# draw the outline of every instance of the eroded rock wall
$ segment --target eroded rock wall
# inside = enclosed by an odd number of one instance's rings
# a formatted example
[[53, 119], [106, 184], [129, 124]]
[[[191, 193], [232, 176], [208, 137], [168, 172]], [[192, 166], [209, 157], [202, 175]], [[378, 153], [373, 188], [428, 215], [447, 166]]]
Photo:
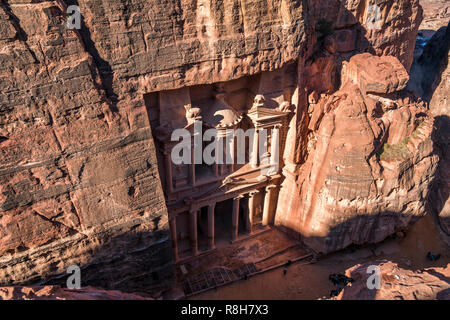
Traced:
[[412, 78], [410, 87], [417, 92], [428, 102], [436, 123], [433, 135], [436, 149], [439, 153], [441, 159], [440, 160], [432, 193], [429, 202], [431, 207], [440, 218], [441, 226], [444, 232], [450, 236], [450, 155], [449, 153], [450, 129], [450, 22], [447, 27], [440, 28], [433, 36], [424, 48], [422, 53], [415, 61], [411, 70]]
[[[0, 60], [0, 137], [0, 283], [5, 284], [39, 281], [53, 274], [63, 274], [70, 264], [86, 265], [103, 263], [116, 259], [126, 260], [138, 248], [145, 249], [148, 271], [159, 273], [159, 283], [153, 283], [156, 288], [163, 287], [173, 279], [166, 210], [158, 176], [154, 148], [144, 106], [126, 107], [119, 111], [114, 101], [105, 93], [103, 80], [99, 75], [98, 66], [76, 30], [67, 30], [65, 8], [55, 1], [4, 1], [0, 4], [1, 46]], [[125, 276], [121, 271], [113, 271], [109, 277], [119, 279]]]
[[[83, 283], [106, 287], [121, 288], [136, 279], [138, 289], [157, 290], [168, 286], [174, 279], [166, 209], [158, 175], [156, 157], [143, 94], [154, 91], [174, 89], [188, 85], [229, 80], [266, 70], [276, 70], [286, 63], [295, 61], [307, 48], [305, 27], [307, 2], [276, 1], [270, 4], [264, 1], [149, 1], [139, 0], [105, 1], [1, 1], [0, 16], [2, 29], [1, 48], [0, 141], [1, 145], [0, 178], [0, 257], [0, 282], [5, 284], [41, 281], [53, 275], [64, 274], [67, 267], [74, 263], [82, 266]], [[79, 5], [82, 16], [82, 27], [79, 31], [66, 29], [67, 5]]]
[[317, 251], [324, 253], [341, 249], [353, 243], [359, 244], [379, 242], [394, 232], [404, 228], [425, 214], [425, 202], [438, 160], [434, 152], [431, 137], [433, 122], [426, 105], [409, 92], [405, 90], [409, 77], [401, 63], [394, 57], [379, 57], [364, 53], [352, 57], [349, 62], [345, 62], [341, 74], [342, 85], [338, 91], [330, 95], [324, 95], [317, 101], [313, 93], [310, 98], [309, 112], [308, 157], [298, 170], [294, 182], [288, 177], [283, 183], [276, 215], [276, 224], [297, 231], [306, 243]]
[[[410, 270], [400, 267], [397, 263], [384, 260], [382, 261], [375, 261], [357, 265], [348, 269], [345, 274], [355, 280], [352, 284], [343, 288], [339, 295], [331, 300], [446, 300], [450, 299], [450, 282], [449, 284], [450, 269], [449, 265], [441, 267], [427, 268], [420, 270]], [[368, 273], [369, 268], [373, 268], [373, 266], [379, 267], [380, 283], [380, 288], [376, 289], [368, 289], [367, 283], [374, 283], [373, 278], [368, 279], [375, 272]]]
[[[328, 252], [341, 249], [353, 243], [367, 243], [380, 241], [396, 230], [404, 228], [425, 214], [424, 204], [436, 166], [437, 158], [434, 154], [431, 136], [433, 123], [424, 104], [412, 94], [404, 91], [409, 79], [407, 72], [411, 66], [416, 35], [422, 16], [422, 10], [417, 1], [382, 2], [378, 4], [381, 12], [378, 28], [369, 27], [368, 12], [369, 2], [343, 2], [341, 9], [337, 11], [326, 10], [324, 2], [322, 10], [331, 14], [326, 18], [335, 21], [335, 29], [319, 37], [309, 58], [299, 65], [299, 79], [298, 112], [291, 125], [288, 147], [285, 155], [284, 180], [280, 192], [276, 217], [276, 224], [295, 231], [302, 236], [303, 240], [319, 252]], [[385, 143], [388, 148], [393, 145], [402, 158], [380, 160]], [[419, 129], [415, 134], [422, 137], [410, 145], [411, 152], [402, 148], [411, 143], [406, 137]], [[355, 56], [362, 52], [394, 56], [380, 60], [369, 54]], [[423, 121], [416, 119], [416, 115], [424, 116]]]
[[[299, 175], [299, 167], [308, 159], [308, 96], [311, 91], [331, 94], [339, 88], [341, 62], [359, 52], [394, 55], [408, 70], [412, 60], [412, 48], [422, 13], [417, 0], [381, 1], [382, 27], [376, 30], [367, 28], [369, 0], [331, 1], [244, 0], [209, 1], [167, 0], [163, 1], [129, 0], [100, 1], [78, 0], [57, 1], [5, 0], [0, 3], [0, 88], [0, 282], [6, 284], [38, 281], [64, 272], [68, 265], [75, 263], [84, 267], [84, 279], [101, 280], [97, 285], [118, 288], [136, 279], [149, 290], [163, 289], [173, 281], [172, 262], [166, 212], [144, 98], [144, 94], [198, 84], [226, 81], [261, 72], [276, 70], [288, 63], [298, 61], [298, 89], [292, 101], [297, 108], [289, 134], [293, 143], [287, 149], [286, 174]], [[79, 5], [83, 17], [81, 31], [66, 29], [66, 5]], [[317, 25], [320, 20], [332, 23], [333, 34], [322, 34]], [[279, 219], [295, 230], [299, 230], [299, 221], [280, 215]], [[364, 152], [355, 156], [368, 171], [362, 160], [370, 148], [362, 147]], [[299, 199], [300, 188], [288, 189], [291, 196]], [[409, 168], [427, 152], [422, 150], [410, 163]], [[288, 205], [293, 215], [300, 214], [299, 207]], [[314, 75], [318, 85], [309, 84], [307, 75]], [[367, 97], [356, 96], [358, 104]], [[367, 107], [359, 106], [360, 113], [364, 114]], [[413, 127], [409, 126], [399, 136]]]

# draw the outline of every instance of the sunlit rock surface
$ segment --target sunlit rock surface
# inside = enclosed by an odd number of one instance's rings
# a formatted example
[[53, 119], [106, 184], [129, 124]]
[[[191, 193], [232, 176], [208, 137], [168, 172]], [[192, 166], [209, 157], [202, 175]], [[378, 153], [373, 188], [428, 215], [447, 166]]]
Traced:
[[433, 122], [426, 105], [405, 89], [408, 79], [408, 73], [395, 57], [377, 57], [367, 53], [354, 56], [343, 65], [340, 90], [331, 95], [323, 95], [317, 104], [311, 103], [308, 140], [308, 159], [298, 170], [295, 182], [286, 179], [281, 191], [276, 217], [276, 224], [290, 228], [300, 233], [304, 241], [319, 252], [329, 252], [344, 248], [353, 243], [359, 244], [379, 242], [394, 232], [404, 228], [425, 214], [425, 202], [436, 167], [438, 158], [434, 153], [431, 137]]
[[450, 128], [450, 24], [436, 31], [424, 48], [420, 56], [416, 57], [411, 70], [411, 76], [412, 80], [409, 87], [420, 95], [427, 101], [429, 101], [429, 107], [431, 112], [435, 118], [435, 131], [433, 136], [435, 143], [435, 147], [441, 157], [429, 203], [434, 212], [440, 217], [440, 223], [443, 231], [450, 236], [450, 153], [449, 155]]
[[[349, 268], [346, 272], [346, 276], [351, 277], [354, 281], [351, 285], [344, 287], [338, 296], [332, 300], [437, 300], [450, 300], [450, 266], [442, 267], [427, 268], [422, 270], [410, 270], [400, 267], [396, 263], [389, 261], [374, 261]], [[376, 273], [372, 268], [368, 273], [368, 268], [374, 266], [378, 267], [380, 272], [380, 289], [373, 288], [369, 289], [367, 283], [374, 286], [375, 282], [373, 275]]]
[[[133, 281], [149, 290], [161, 290], [173, 284], [174, 276], [167, 215], [147, 113], [144, 94], [192, 85], [224, 81], [282, 68], [285, 64], [298, 61], [298, 86], [292, 102], [297, 109], [288, 134], [291, 143], [287, 149], [285, 174], [291, 177], [279, 200], [279, 223], [299, 232], [320, 231], [320, 236], [333, 225], [342, 226], [331, 233], [326, 248], [331, 251], [351, 242], [375, 241], [421, 215], [422, 202], [436, 159], [431, 155], [429, 138], [431, 122], [425, 109], [399, 91], [404, 83], [404, 71], [400, 72], [399, 83], [390, 84], [385, 96], [378, 88], [366, 96], [352, 79], [340, 88], [342, 62], [361, 52], [392, 56], [408, 70], [412, 62], [414, 40], [423, 14], [417, 0], [404, 0], [380, 3], [381, 23], [378, 29], [367, 28], [369, 0], [339, 1], [296, 1], [276, 0], [269, 3], [261, 0], [229, 1], [178, 1], [117, 0], [102, 2], [86, 0], [47, 1], [7, 0], [0, 4], [0, 262], [0, 284], [40, 281], [64, 273], [69, 264], [77, 264], [86, 269], [85, 276], [103, 287], [128, 288]], [[373, 160], [383, 143], [396, 146], [413, 133], [399, 159]], [[66, 5], [79, 4], [83, 18], [81, 31], [66, 29]], [[318, 214], [331, 200], [340, 213], [327, 209]], [[315, 105], [322, 92], [327, 94], [317, 105], [309, 108], [308, 96]], [[348, 231], [345, 222], [350, 219], [353, 230]], [[333, 196], [327, 201], [323, 190]], [[379, 235], [371, 235], [373, 230], [382, 230]], [[327, 180], [332, 185], [321, 190]], [[332, 157], [339, 145], [344, 147]], [[373, 215], [376, 209], [386, 213]], [[308, 111], [314, 119], [310, 125]], [[349, 136], [352, 144], [345, 144]]]

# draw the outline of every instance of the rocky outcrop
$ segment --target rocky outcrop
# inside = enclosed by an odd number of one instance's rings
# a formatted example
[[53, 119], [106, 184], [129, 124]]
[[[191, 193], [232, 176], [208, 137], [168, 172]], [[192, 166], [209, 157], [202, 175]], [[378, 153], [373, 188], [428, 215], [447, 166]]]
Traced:
[[[418, 0], [382, 1], [374, 2], [370, 0], [342, 1], [335, 0], [331, 1], [310, 1], [311, 10], [307, 12], [315, 17], [316, 28], [320, 36], [321, 30], [327, 34], [330, 29], [325, 27], [331, 22], [333, 32], [332, 36], [337, 43], [337, 52], [350, 52], [355, 50], [360, 52], [367, 51], [379, 55], [390, 55], [398, 58], [408, 71], [411, 66], [416, 35], [423, 16], [423, 12]], [[317, 22], [323, 23], [317, 26]]]
[[437, 30], [442, 27], [447, 25], [450, 18], [450, 3], [446, 0], [421, 0], [420, 3], [423, 8], [424, 13], [424, 17], [423, 21], [421, 25], [421, 29]]
[[[375, 261], [354, 266], [346, 271], [346, 276], [350, 277], [355, 281], [350, 285], [345, 287], [333, 300], [436, 300], [450, 300], [450, 266], [443, 267], [429, 268], [414, 271], [405, 269], [400, 267], [395, 263], [390, 261]], [[366, 282], [374, 283], [373, 276], [375, 273], [373, 268], [368, 272], [370, 266], [378, 266], [380, 273], [380, 289], [369, 289]]]
[[[311, 72], [319, 85], [328, 83], [326, 90], [329, 94], [339, 88], [340, 62], [359, 52], [394, 55], [408, 70], [412, 60], [412, 46], [422, 13], [417, 0], [405, 0], [380, 3], [381, 28], [367, 30], [369, 0], [351, 1], [296, 1], [276, 0], [269, 3], [261, 0], [230, 1], [176, 1], [118, 0], [103, 2], [84, 0], [49, 1], [9, 0], [0, 3], [0, 160], [0, 284], [44, 281], [55, 275], [64, 274], [68, 265], [77, 264], [84, 268], [83, 277], [102, 287], [121, 288], [134, 280], [145, 283], [146, 290], [159, 290], [170, 285], [174, 279], [167, 217], [144, 95], [151, 92], [174, 89], [190, 85], [218, 82], [282, 68], [285, 64], [298, 61], [299, 76]], [[300, 166], [307, 157], [305, 133], [308, 125], [305, 109], [304, 78], [299, 79], [295, 104], [297, 109], [290, 135], [293, 140], [288, 168]], [[78, 4], [82, 15], [82, 30], [66, 29], [66, 6]], [[425, 148], [408, 160], [401, 183], [409, 186], [411, 169], [427, 153]], [[340, 54], [326, 53], [316, 59], [331, 70], [318, 68], [311, 58], [323, 47]], [[405, 127], [399, 124], [397, 131], [397, 138], [414, 129], [412, 125]], [[425, 190], [421, 183], [414, 181], [419, 186], [412, 192]], [[420, 203], [404, 204], [408, 207], [420, 207]], [[330, 21], [333, 32], [326, 32]], [[293, 229], [298, 230], [298, 222], [294, 222]], [[413, 108], [411, 122], [417, 113]]]
[[152, 300], [151, 298], [147, 298], [139, 295], [112, 290], [105, 290], [91, 287], [87, 287], [79, 289], [66, 289], [59, 286], [42, 286], [38, 287], [0, 287], [0, 300]]
[[318, 102], [311, 99], [309, 109], [308, 159], [299, 169], [295, 184], [288, 179], [283, 183], [276, 215], [276, 223], [294, 230], [301, 234], [305, 242], [318, 251], [324, 253], [344, 248], [353, 243], [359, 244], [379, 242], [394, 232], [404, 228], [425, 214], [425, 200], [439, 159], [433, 152], [433, 144], [431, 137], [433, 122], [426, 105], [405, 89], [409, 78], [407, 72], [395, 57], [378, 57], [366, 53], [353, 56], [348, 63], [344, 63], [342, 74], [342, 84], [339, 90], [330, 96], [323, 95]]
[[[52, 275], [65, 274], [67, 267], [74, 264], [84, 267], [89, 264], [96, 265], [120, 259], [131, 259], [136, 251], [144, 252], [149, 274], [147, 282], [149, 290], [165, 287], [173, 281], [173, 272], [166, 210], [158, 176], [155, 154], [144, 106], [128, 105], [120, 110], [111, 96], [107, 94], [95, 60], [86, 50], [86, 45], [77, 31], [67, 29], [65, 8], [57, 1], [3, 1], [0, 5], [0, 24], [2, 28], [0, 43], [0, 155], [0, 283], [5, 284], [40, 281]], [[132, 275], [114, 271], [104, 278], [113, 283]], [[152, 280], [152, 272], [159, 281]], [[108, 283], [102, 283], [102, 287], [108, 287]]]
[[[368, 10], [371, 0], [345, 1], [336, 0], [330, 1], [296, 1], [276, 0], [269, 3], [259, 0], [231, 1], [199, 1], [195, 3], [183, 0], [150, 2], [141, 0], [118, 0], [100, 4], [87, 0], [79, 0], [78, 4], [84, 17], [84, 28], [80, 31], [88, 51], [94, 58], [102, 76], [112, 86], [111, 90], [118, 98], [120, 104], [130, 104], [129, 99], [134, 96], [138, 105], [141, 98], [135, 91], [145, 93], [205, 83], [214, 83], [281, 68], [285, 64], [308, 54], [320, 33], [318, 22], [322, 20], [331, 23], [339, 42], [346, 41], [352, 50], [371, 50], [379, 54], [397, 56], [408, 70], [411, 64], [415, 39], [422, 17], [422, 11], [418, 0], [398, 0], [395, 6], [388, 2], [378, 3], [380, 24], [378, 29], [367, 29], [370, 22]], [[343, 34], [350, 33], [346, 39]]]
[[[435, 181], [429, 200], [430, 207], [435, 214], [440, 218], [440, 224], [444, 232], [450, 236], [450, 157], [449, 153], [450, 129], [450, 101], [449, 97], [450, 87], [450, 24], [436, 31], [423, 49], [418, 53], [411, 70], [411, 80], [409, 86], [410, 89], [415, 91], [425, 100], [429, 102], [429, 106], [432, 113], [435, 118], [435, 128], [433, 136], [436, 151], [439, 153], [440, 159]], [[442, 7], [440, 12], [445, 12]]]
[[[444, 55], [440, 61], [440, 67], [432, 84], [433, 94], [430, 100], [430, 109], [435, 117], [436, 126], [435, 135], [435, 143], [441, 159], [438, 169], [436, 182], [433, 187], [434, 191], [431, 198], [431, 203], [439, 217], [441, 226], [445, 233], [450, 237], [450, 142], [450, 99], [449, 95], [450, 91], [450, 24], [448, 25], [444, 36], [443, 30], [437, 34], [435, 41], [440, 41], [447, 44], [446, 48], [442, 48], [444, 54], [446, 49], [447, 56]], [[428, 59], [436, 58], [435, 53]]]
[[450, 100], [449, 96], [450, 88], [450, 23], [447, 27], [443, 27], [436, 32], [424, 49], [422, 54], [415, 62], [412, 69], [414, 80], [411, 87], [424, 97], [429, 102], [431, 111], [435, 118], [436, 123], [434, 136], [435, 146], [441, 158], [437, 172], [437, 176], [430, 199], [430, 205], [439, 217], [441, 226], [444, 232], [450, 235], [450, 156], [449, 152], [450, 130]]
[[450, 43], [450, 28], [446, 26], [436, 31], [416, 59], [411, 69], [411, 80], [409, 84], [409, 88], [419, 94], [422, 98], [430, 103], [430, 109], [434, 109], [434, 113], [437, 115], [446, 113], [450, 104], [448, 97], [448, 66]]

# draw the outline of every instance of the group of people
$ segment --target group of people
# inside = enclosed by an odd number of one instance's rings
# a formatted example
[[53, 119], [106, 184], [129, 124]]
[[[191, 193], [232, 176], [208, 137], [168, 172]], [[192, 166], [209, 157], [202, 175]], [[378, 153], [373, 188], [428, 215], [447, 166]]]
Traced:
[[284, 269], [283, 270], [283, 275], [286, 275], [287, 273], [287, 269], [292, 263], [292, 261], [290, 260], [288, 260], [285, 265]]
[[337, 288], [331, 291], [330, 296], [333, 297], [339, 295], [343, 288], [349, 284], [354, 282], [354, 279], [353, 279], [342, 274], [331, 274], [329, 275], [329, 279], [333, 284], [333, 285], [337, 286]]
[[439, 254], [433, 254], [432, 252], [428, 252], [427, 255], [427, 259], [431, 261], [437, 261], [441, 256], [440, 252]]

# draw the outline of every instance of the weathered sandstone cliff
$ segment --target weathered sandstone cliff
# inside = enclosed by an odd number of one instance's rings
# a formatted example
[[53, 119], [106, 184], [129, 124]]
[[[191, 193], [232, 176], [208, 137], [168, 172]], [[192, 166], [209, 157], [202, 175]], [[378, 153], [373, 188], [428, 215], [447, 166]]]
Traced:
[[[424, 207], [438, 159], [433, 152], [433, 143], [431, 139], [433, 120], [423, 102], [419, 102], [412, 94], [404, 90], [408, 82], [408, 73], [395, 57], [377, 57], [366, 53], [354, 56], [343, 65], [341, 89], [329, 96], [323, 96], [317, 104], [310, 103], [308, 158], [299, 170], [295, 185], [286, 180], [281, 192], [276, 218], [277, 224], [289, 227], [303, 235], [305, 242], [320, 252], [328, 252], [341, 249], [353, 243], [361, 244], [380, 241], [396, 231], [403, 229], [425, 213]], [[297, 192], [299, 196], [291, 196]]]
[[422, 29], [437, 30], [442, 27], [447, 25], [450, 18], [450, 3], [446, 0], [421, 0], [420, 3], [423, 8], [424, 14], [424, 18], [421, 24], [420, 28]]
[[444, 232], [450, 235], [450, 153], [449, 155], [450, 128], [450, 22], [447, 27], [444, 26], [437, 31], [425, 46], [421, 55], [417, 57], [411, 69], [412, 79], [410, 87], [421, 95], [429, 104], [430, 109], [435, 119], [436, 124], [433, 136], [435, 143], [436, 150], [439, 152], [440, 160], [432, 193], [429, 202], [431, 207], [440, 218], [440, 223]]
[[[111, 1], [69, 0], [62, 1], [2, 0], [0, 4], [0, 239], [0, 283], [7, 284], [40, 281], [64, 272], [71, 263], [83, 266], [83, 280], [105, 287], [130, 288], [133, 281], [151, 291], [168, 287], [174, 279], [167, 217], [144, 95], [151, 92], [176, 89], [189, 85], [219, 82], [281, 68], [288, 63], [298, 61], [298, 86], [292, 102], [297, 108], [289, 132], [290, 146], [286, 152], [286, 175], [292, 176], [280, 196], [279, 207], [287, 209], [277, 217], [280, 224], [307, 234], [320, 229], [321, 234], [336, 224], [326, 243], [326, 250], [337, 249], [351, 242], [376, 241], [421, 215], [422, 202], [436, 159], [430, 153], [429, 136], [432, 124], [425, 109], [402, 91], [407, 79], [406, 71], [411, 67], [414, 43], [422, 12], [417, 0], [380, 1], [381, 27], [373, 30], [367, 27], [369, 0], [295, 1], [278, 0], [176, 1], [117, 0]], [[341, 62], [360, 52], [395, 56], [379, 62], [395, 69], [398, 79], [390, 78], [391, 69], [382, 69], [386, 78], [362, 80], [356, 77], [366, 75], [357, 66], [357, 58], [349, 63], [339, 93]], [[79, 5], [83, 17], [81, 30], [67, 30], [66, 5]], [[400, 149], [400, 157], [378, 159], [377, 151], [383, 146]], [[326, 210], [325, 192], [336, 195], [333, 206]], [[364, 65], [376, 58], [364, 54]], [[352, 137], [351, 144], [345, 144], [346, 137]], [[331, 154], [342, 144], [342, 151]], [[317, 102], [321, 93], [329, 94]], [[314, 120], [309, 123], [309, 110]]]

